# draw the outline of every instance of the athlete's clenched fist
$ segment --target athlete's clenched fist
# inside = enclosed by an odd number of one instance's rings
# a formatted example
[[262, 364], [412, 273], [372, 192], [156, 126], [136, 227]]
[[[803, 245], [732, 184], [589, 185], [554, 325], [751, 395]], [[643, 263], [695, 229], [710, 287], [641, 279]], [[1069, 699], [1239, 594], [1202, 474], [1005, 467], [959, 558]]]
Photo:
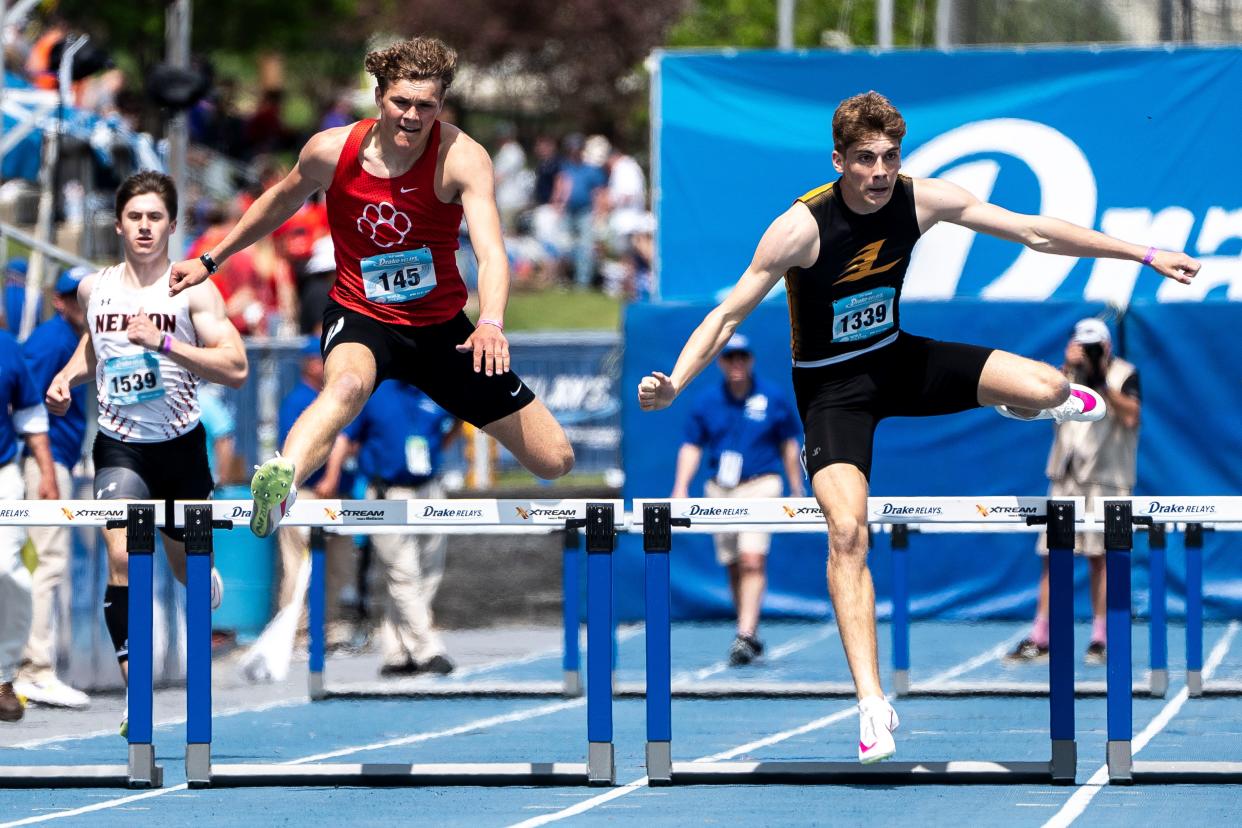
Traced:
[[652, 374], [642, 379], [639, 384], [638, 391], [638, 398], [641, 410], [650, 411], [666, 408], [672, 403], [677, 393], [672, 380], [666, 375], [660, 372], [652, 372]]

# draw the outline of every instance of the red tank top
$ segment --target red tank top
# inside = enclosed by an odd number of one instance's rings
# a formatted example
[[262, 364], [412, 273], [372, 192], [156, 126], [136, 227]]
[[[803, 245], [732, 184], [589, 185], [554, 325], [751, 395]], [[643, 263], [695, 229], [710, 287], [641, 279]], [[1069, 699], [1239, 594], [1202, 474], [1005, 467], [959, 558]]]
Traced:
[[354, 125], [342, 150], [326, 200], [328, 221], [335, 250], [337, 279], [329, 295], [341, 305], [388, 324], [429, 325], [448, 321], [464, 308], [468, 292], [456, 265], [455, 254], [463, 211], [460, 205], [442, 203], [436, 195], [434, 185], [442, 126], [437, 120], [421, 156], [407, 172], [394, 178], [379, 178], [364, 170], [358, 153], [375, 119], [364, 119]]

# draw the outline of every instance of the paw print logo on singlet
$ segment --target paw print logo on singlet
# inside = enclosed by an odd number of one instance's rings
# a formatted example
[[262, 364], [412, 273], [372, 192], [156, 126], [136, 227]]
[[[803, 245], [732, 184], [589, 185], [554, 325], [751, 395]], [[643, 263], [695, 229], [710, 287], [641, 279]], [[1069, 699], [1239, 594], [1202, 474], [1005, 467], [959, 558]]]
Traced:
[[357, 222], [357, 228], [359, 232], [368, 237], [380, 248], [389, 248], [401, 243], [412, 228], [412, 223], [407, 214], [396, 209], [392, 203], [385, 201], [378, 204], [367, 204]]

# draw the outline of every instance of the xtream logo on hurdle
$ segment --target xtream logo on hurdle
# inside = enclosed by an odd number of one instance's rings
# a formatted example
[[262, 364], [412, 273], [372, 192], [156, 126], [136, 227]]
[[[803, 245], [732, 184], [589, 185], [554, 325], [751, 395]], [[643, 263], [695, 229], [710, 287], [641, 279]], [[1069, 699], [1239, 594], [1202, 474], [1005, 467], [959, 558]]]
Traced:
[[1004, 506], [988, 507], [981, 504], [976, 504], [976, 508], [979, 512], [981, 516], [986, 517], [993, 515], [1011, 515], [1026, 516], [1038, 514], [1038, 508], [1033, 506], [1026, 507], [1022, 506]]
[[559, 508], [539, 507], [532, 505], [527, 509], [520, 506], [514, 507], [517, 514], [522, 520], [530, 520], [540, 518], [549, 518], [557, 520], [571, 519], [577, 517], [577, 510], [573, 508]]
[[335, 510], [324, 506], [324, 511], [328, 518], [333, 521], [342, 520], [356, 520], [366, 522], [371, 522], [383, 520], [386, 516], [386, 510], [362, 510], [342, 508], [343, 509]]

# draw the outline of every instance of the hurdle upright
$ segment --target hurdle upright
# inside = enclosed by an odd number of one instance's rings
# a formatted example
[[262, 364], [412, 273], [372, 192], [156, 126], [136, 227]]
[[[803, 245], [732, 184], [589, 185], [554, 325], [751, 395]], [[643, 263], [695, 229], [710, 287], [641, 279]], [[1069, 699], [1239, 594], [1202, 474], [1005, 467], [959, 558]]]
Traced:
[[[483, 525], [451, 523], [444, 509], [425, 501], [417, 515], [410, 513], [408, 526], [347, 524], [324, 527], [327, 532], [342, 534], [439, 534], [562, 535], [562, 665], [560, 681], [550, 680], [505, 681], [467, 680], [454, 677], [422, 676], [379, 682], [353, 683], [343, 687], [328, 687], [325, 678], [325, 656], [324, 621], [326, 614], [325, 552], [319, 527], [311, 530], [311, 580], [308, 592], [309, 612], [309, 695], [312, 700], [351, 698], [493, 697], [502, 698], [575, 697], [583, 695], [579, 634], [581, 558], [580, 531], [584, 517], [580, 501], [513, 499], [490, 500], [450, 500], [453, 509], [495, 514], [495, 523]], [[600, 501], [611, 505], [616, 516], [624, 514], [622, 500]]]
[[[909, 588], [910, 536], [917, 534], [972, 534], [1027, 531], [1044, 532], [1038, 524], [1029, 527], [992, 523], [952, 524], [940, 523], [917, 526], [896, 523], [879, 525], [890, 538], [892, 574], [892, 686], [896, 697], [1042, 697], [1049, 693], [1049, 686], [1043, 682], [1009, 680], [917, 682], [911, 680]], [[1134, 682], [1132, 692], [1137, 695], [1161, 698], [1166, 694], [1168, 683], [1165, 616], [1153, 611], [1149, 630], [1151, 668], [1147, 682]], [[1157, 531], [1150, 538], [1153, 549], [1149, 567], [1154, 603], [1157, 592], [1163, 597], [1165, 560], [1162, 554], [1164, 534]], [[1081, 697], [1104, 697], [1107, 691], [1106, 680], [1075, 682], [1075, 695]], [[1076, 531], [1103, 532], [1103, 526], [1094, 515], [1087, 515]]]
[[[1187, 695], [1206, 693], [1201, 680], [1202, 657], [1201, 550], [1203, 521], [1231, 528], [1242, 528], [1242, 497], [1149, 497], [1104, 498], [1105, 544], [1107, 552], [1108, 634], [1107, 761], [1110, 784], [1155, 783], [1242, 783], [1242, 762], [1222, 761], [1134, 761], [1133, 756], [1133, 708], [1131, 696], [1124, 689], [1131, 681], [1129, 557], [1133, 544], [1133, 525], [1187, 522]], [[1223, 687], [1220, 694], [1232, 694], [1229, 687]]]
[[0, 523], [11, 526], [40, 526], [122, 528], [126, 530], [129, 561], [129, 626], [128, 759], [125, 765], [66, 765], [0, 766], [0, 788], [52, 788], [107, 787], [155, 788], [162, 786], [162, 768], [156, 763], [153, 745], [153, 666], [152, 662], [153, 566], [156, 526], [163, 525], [164, 505], [157, 502], [67, 500], [63, 501], [14, 501], [0, 504]]
[[[446, 531], [459, 533], [533, 531], [583, 529], [587, 556], [587, 746], [585, 763], [552, 762], [419, 764], [379, 763], [314, 764], [213, 764], [211, 752], [210, 658], [210, 613], [202, 610], [209, 597], [210, 567], [199, 563], [188, 568], [187, 598], [188, 644], [192, 669], [189, 674], [186, 770], [189, 787], [289, 786], [552, 785], [610, 785], [615, 783], [612, 707], [612, 557], [620, 514], [617, 501], [557, 501], [558, 507], [541, 509], [536, 523], [517, 523], [501, 508], [515, 501], [477, 500], [428, 500], [394, 501], [308, 500], [297, 502], [283, 522], [286, 526], [347, 527], [346, 531], [411, 527], [418, 532]], [[208, 560], [212, 527], [249, 521], [249, 501], [211, 501], [183, 504], [188, 558], [191, 535], [195, 540], [195, 559]], [[311, 662], [310, 669], [322, 676], [322, 662]], [[313, 636], [316, 618], [310, 619]]]
[[710, 499], [634, 500], [634, 521], [641, 515], [646, 561], [647, 682], [647, 774], [650, 785], [701, 784], [1020, 784], [1035, 783], [1074, 784], [1077, 758], [1074, 726], [1072, 558], [1076, 525], [1085, 522], [1084, 498], [1009, 497], [929, 498], [869, 498], [868, 521], [897, 524], [950, 523], [1047, 524], [1051, 583], [1049, 676], [1050, 758], [1047, 762], [1001, 761], [888, 762], [869, 766], [851, 762], [675, 762], [672, 755], [672, 713], [669, 555], [678, 532], [718, 531], [723, 527], [760, 531], [796, 524], [825, 526], [821, 511], [813, 499]]

